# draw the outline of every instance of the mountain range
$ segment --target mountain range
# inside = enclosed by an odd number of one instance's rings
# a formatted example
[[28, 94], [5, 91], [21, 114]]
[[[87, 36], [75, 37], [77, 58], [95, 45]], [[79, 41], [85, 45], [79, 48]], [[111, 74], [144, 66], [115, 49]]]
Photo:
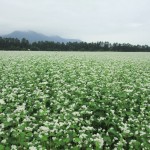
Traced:
[[9, 34], [5, 35], [4, 35], [1, 37], [10, 38], [18, 38], [20, 40], [23, 38], [27, 39], [30, 43], [41, 41], [50, 41], [63, 43], [72, 42], [81, 42], [81, 40], [77, 39], [69, 39], [63, 38], [59, 36], [49, 36], [39, 33], [32, 31], [15, 31]]

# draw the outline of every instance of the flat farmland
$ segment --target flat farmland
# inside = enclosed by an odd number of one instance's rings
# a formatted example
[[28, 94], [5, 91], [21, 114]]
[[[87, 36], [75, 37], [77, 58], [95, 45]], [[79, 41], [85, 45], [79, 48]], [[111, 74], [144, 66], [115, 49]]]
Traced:
[[0, 150], [81, 150], [95, 150], [108, 149], [129, 150], [138, 149], [149, 150], [150, 146], [150, 53], [101, 52], [13, 52], [7, 52], [1, 51], [0, 54]]

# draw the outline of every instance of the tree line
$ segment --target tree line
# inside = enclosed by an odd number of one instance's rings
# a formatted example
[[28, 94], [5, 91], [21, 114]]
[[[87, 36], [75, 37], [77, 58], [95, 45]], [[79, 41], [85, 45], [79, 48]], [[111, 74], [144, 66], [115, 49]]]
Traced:
[[150, 47], [147, 45], [134, 45], [127, 43], [119, 44], [121, 43], [114, 43], [112, 44], [108, 42], [101, 42], [103, 41], [93, 43], [81, 42], [75, 42], [61, 43], [57, 42], [57, 43], [49, 41], [40, 41], [31, 43], [26, 39], [24, 38], [20, 40], [16, 38], [6, 38], [0, 37], [0, 50], [17, 50], [19, 51], [23, 50], [42, 51], [110, 51], [129, 52], [150, 52]]

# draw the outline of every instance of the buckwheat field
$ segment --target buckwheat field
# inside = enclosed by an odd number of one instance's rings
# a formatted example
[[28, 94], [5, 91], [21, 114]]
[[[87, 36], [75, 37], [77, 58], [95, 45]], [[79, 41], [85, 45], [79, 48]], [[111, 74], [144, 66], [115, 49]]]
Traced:
[[150, 53], [146, 53], [92, 52], [5, 52], [1, 51], [0, 54], [0, 150], [103, 150], [150, 150]]

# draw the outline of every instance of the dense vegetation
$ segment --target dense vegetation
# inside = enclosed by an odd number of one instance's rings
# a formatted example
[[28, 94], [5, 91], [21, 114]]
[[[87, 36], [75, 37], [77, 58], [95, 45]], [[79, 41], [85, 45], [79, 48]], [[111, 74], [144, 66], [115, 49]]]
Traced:
[[66, 52], [1, 52], [0, 55], [0, 150], [22, 150], [26, 149], [33, 150], [86, 150], [116, 149], [121, 150], [149, 150], [150, 140], [150, 53], [94, 53], [90, 52], [86, 53]]
[[21, 41], [16, 38], [4, 38], [0, 37], [0, 50], [27, 50], [29, 49], [35, 51], [73, 51], [113, 51], [136, 52], [140, 52], [138, 51], [145, 52], [150, 52], [150, 47], [146, 45], [137, 45], [125, 44], [114, 43], [112, 44], [108, 42], [99, 42], [95, 43], [77, 42], [71, 43], [71, 42], [64, 44], [66, 43], [57, 43], [45, 41], [44, 42], [42, 41], [37, 42], [29, 43], [29, 41], [24, 38]]

